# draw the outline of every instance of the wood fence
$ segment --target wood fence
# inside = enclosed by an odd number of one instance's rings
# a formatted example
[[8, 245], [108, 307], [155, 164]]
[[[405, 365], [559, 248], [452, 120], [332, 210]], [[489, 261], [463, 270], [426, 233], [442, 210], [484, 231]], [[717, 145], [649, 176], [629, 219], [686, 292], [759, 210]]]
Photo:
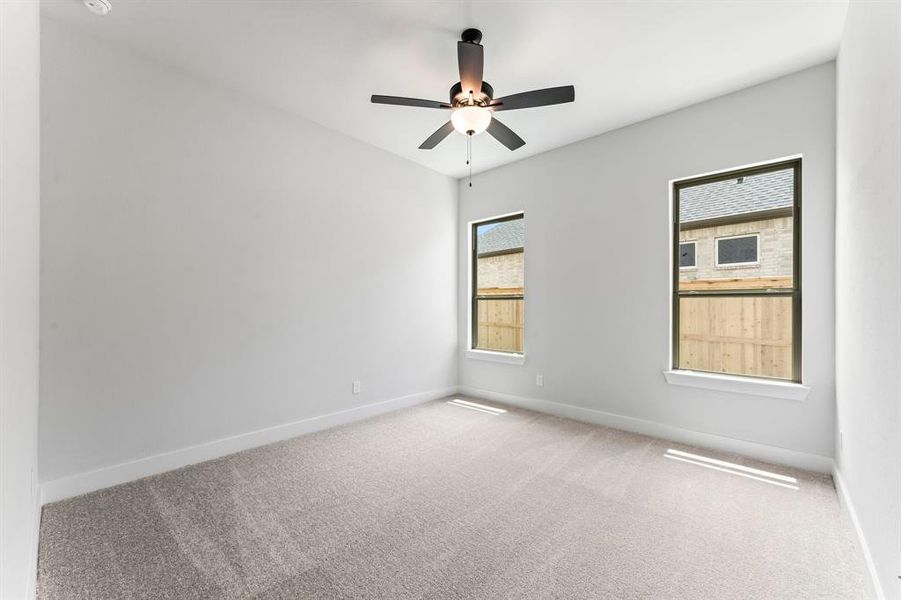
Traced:
[[790, 289], [792, 286], [792, 277], [772, 277], [723, 278], [711, 279], [680, 279], [680, 290], [707, 291], [724, 290], [747, 289], [783, 288]]
[[[683, 369], [791, 379], [792, 375], [792, 299], [788, 297], [689, 297], [680, 298], [679, 332], [679, 367]], [[716, 289], [709, 286], [718, 279], [704, 282], [693, 282], [692, 285], [707, 286], [687, 289]], [[759, 284], [755, 286], [743, 281], [743, 288], [764, 287]], [[790, 287], [791, 281], [789, 277], [786, 283], [784, 287]], [[684, 281], [681, 289], [686, 289]], [[765, 287], [773, 287], [769, 282]]]
[[[520, 299], [483, 299], [478, 301], [478, 314], [477, 347], [481, 349], [522, 353], [524, 346], [524, 301]], [[478, 295], [515, 295], [524, 293], [522, 288], [479, 288]]]

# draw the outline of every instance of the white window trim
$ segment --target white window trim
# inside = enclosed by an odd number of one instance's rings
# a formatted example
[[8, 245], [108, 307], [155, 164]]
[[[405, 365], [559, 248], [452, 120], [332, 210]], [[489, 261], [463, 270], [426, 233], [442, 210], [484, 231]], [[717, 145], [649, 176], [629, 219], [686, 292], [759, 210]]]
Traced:
[[[732, 268], [741, 267], [760, 266], [760, 233], [749, 233], [714, 238], [715, 260], [715, 268]], [[745, 238], [748, 237], [755, 237], [756, 239], [757, 260], [752, 262], [730, 263], [720, 263], [719, 258], [719, 242], [723, 240]]]
[[[473, 348], [473, 313], [472, 309], [473, 285], [473, 271], [471, 261], [473, 242], [473, 233], [474, 225], [507, 217], [521, 216], [525, 226], [524, 210], [510, 212], [476, 219], [467, 222], [466, 268], [467, 274], [467, 294], [466, 299], [467, 325], [466, 346], [462, 350], [465, 358], [517, 365], [525, 364], [526, 340], [524, 339], [523, 353], [518, 353], [477, 349]], [[525, 288], [525, 273], [523, 273], [524, 284]]]
[[799, 383], [769, 379], [676, 369], [662, 371], [668, 384], [673, 385], [705, 389], [730, 393], [762, 396], [801, 402], [805, 400], [812, 388]]
[[680, 249], [682, 244], [690, 244], [694, 245], [695, 249], [694, 257], [695, 261], [693, 265], [689, 266], [684, 266], [684, 267], [680, 265], [680, 270], [697, 270], [697, 240], [688, 240], [686, 241], [679, 241]]

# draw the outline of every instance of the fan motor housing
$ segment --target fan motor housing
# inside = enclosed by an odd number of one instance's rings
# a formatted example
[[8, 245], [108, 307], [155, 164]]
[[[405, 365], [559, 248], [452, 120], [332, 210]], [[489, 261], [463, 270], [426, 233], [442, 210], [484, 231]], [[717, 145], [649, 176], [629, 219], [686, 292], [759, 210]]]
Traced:
[[[458, 106], [469, 105], [469, 100], [468, 95], [463, 93], [461, 82], [456, 82], [450, 89], [449, 95], [450, 103], [454, 107]], [[482, 81], [481, 92], [472, 99], [476, 105], [483, 106], [487, 106], [493, 99], [493, 88], [488, 82]]]

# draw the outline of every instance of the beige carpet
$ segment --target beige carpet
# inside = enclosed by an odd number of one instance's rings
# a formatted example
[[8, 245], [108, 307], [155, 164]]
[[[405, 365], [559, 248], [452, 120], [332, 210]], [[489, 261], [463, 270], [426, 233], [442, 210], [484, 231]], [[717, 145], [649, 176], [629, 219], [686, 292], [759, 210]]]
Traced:
[[[438, 401], [362, 422], [246, 452], [44, 507], [40, 542], [39, 599], [131, 599], [472, 598], [751, 599], [863, 598], [862, 574], [830, 478], [692, 448], [660, 440], [517, 409], [498, 414]], [[782, 474], [783, 479], [670, 452], [670, 448]]]

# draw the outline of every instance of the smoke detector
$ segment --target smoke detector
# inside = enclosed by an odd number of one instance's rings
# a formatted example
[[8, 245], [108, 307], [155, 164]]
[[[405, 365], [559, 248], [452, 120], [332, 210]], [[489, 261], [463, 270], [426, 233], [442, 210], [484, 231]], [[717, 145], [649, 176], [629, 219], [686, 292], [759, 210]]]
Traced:
[[102, 16], [108, 15], [112, 7], [109, 0], [83, 0], [84, 5], [93, 13]]

